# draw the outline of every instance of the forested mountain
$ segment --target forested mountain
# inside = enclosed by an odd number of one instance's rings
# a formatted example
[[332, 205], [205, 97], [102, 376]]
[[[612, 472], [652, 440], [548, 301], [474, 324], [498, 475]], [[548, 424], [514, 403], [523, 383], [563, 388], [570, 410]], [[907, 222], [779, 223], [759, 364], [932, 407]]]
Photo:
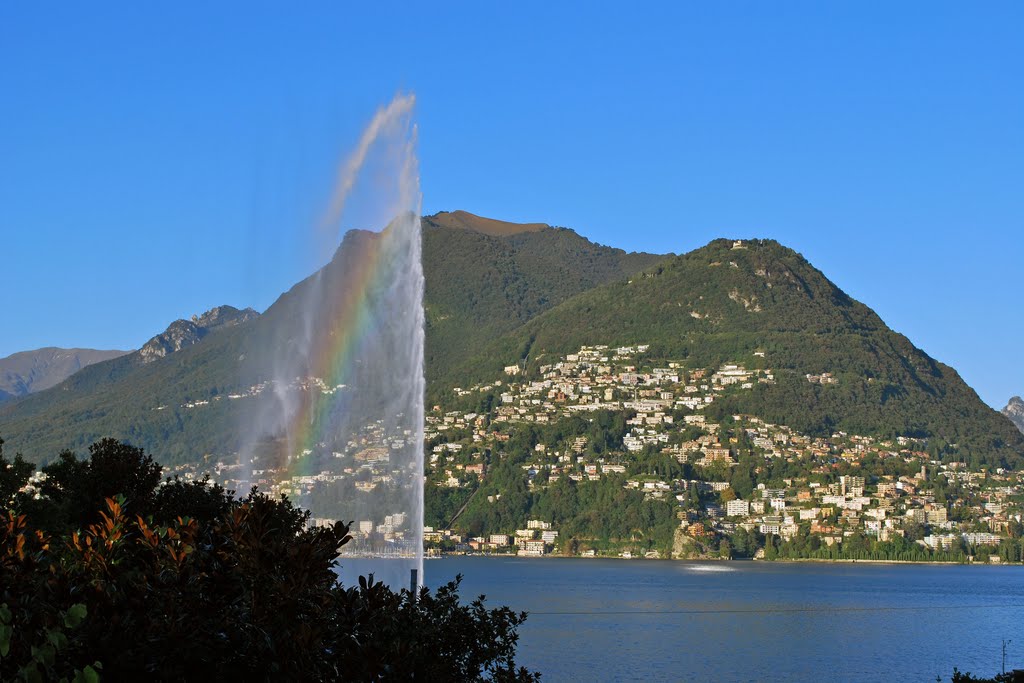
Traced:
[[[709, 407], [711, 414], [749, 413], [813, 435], [842, 430], [865, 435], [926, 437], [938, 456], [1016, 465], [1024, 454], [1024, 437], [996, 412], [984, 405], [954, 370], [938, 362], [886, 326], [867, 306], [851, 299], [797, 253], [772, 241], [733, 242], [721, 239], [683, 256], [634, 255], [592, 243], [572, 231], [535, 224], [511, 224], [453, 211], [425, 218], [423, 244], [426, 285], [428, 399], [447, 404], [452, 388], [498, 377], [503, 367], [520, 361], [531, 373], [548, 358], [569, 353], [586, 344], [650, 344], [652, 356], [682, 358], [695, 367], [709, 367], [755, 353], [776, 373], [777, 382]], [[268, 350], [285, 348], [298, 333], [299, 303], [316, 275], [296, 285], [262, 314], [225, 307], [194, 321], [179, 340], [170, 330], [150, 343], [174, 353], [143, 355], [139, 352], [90, 366], [52, 389], [0, 407], [0, 432], [10, 448], [36, 460], [50, 460], [63, 448], [81, 449], [99, 437], [114, 436], [148, 448], [167, 463], [196, 462], [207, 456], [222, 458], [237, 449], [248, 401], [219, 400], [235, 392], [245, 392], [268, 378]], [[353, 230], [320, 276], [340, 291], [375, 234]], [[808, 382], [807, 375], [832, 374], [834, 383]], [[198, 324], [207, 318], [227, 324]]]
[[129, 352], [117, 350], [100, 350], [76, 348], [68, 349], [52, 347], [47, 347], [30, 351], [18, 352], [0, 360], [0, 402], [47, 389], [58, 384], [82, 368], [92, 364], [121, 356]]
[[582, 292], [602, 284], [623, 279], [660, 261], [664, 256], [626, 252], [592, 243], [571, 230], [538, 224], [515, 224], [478, 217], [462, 211], [444, 212], [423, 219], [423, 253], [426, 284], [425, 298], [427, 330], [426, 362], [428, 383], [446, 375], [452, 366], [497, 336], [517, 328], [538, 314]]
[[1010, 400], [1007, 405], [1002, 411], [1017, 427], [1022, 432], [1024, 432], [1024, 400], [1019, 396], [1013, 396]]
[[[246, 402], [217, 399], [237, 391], [244, 391], [267, 379], [268, 349], [285, 348], [299, 331], [299, 305], [315, 275], [283, 294], [263, 315], [223, 306], [191, 321], [177, 321], [138, 352], [84, 369], [53, 390], [25, 398], [0, 409], [0, 435], [16, 450], [37, 461], [52, 460], [63, 447], [81, 450], [98, 438], [109, 436], [126, 439], [157, 454], [165, 463], [197, 462], [207, 455], [224, 456], [238, 447], [240, 429], [246, 422]], [[629, 253], [595, 244], [570, 230], [535, 224], [513, 224], [455, 211], [424, 218], [423, 250], [426, 283], [427, 341], [427, 370], [430, 380], [461, 363], [487, 341], [516, 328], [539, 313], [594, 286], [626, 277], [661, 260], [661, 256]], [[368, 246], [375, 238], [373, 232], [351, 231], [321, 276], [340, 289]]]
[[[458, 381], [465, 384], [498, 376], [502, 367], [518, 361], [530, 369], [588, 344], [650, 344], [653, 357], [682, 358], [694, 367], [712, 367], [763, 351], [763, 363], [775, 371], [777, 382], [714, 405], [708, 416], [746, 413], [811, 434], [829, 434], [838, 430], [873, 436], [929, 438], [936, 454], [949, 459], [968, 458], [987, 463], [1019, 465], [1024, 455], [1024, 437], [978, 397], [953, 369], [938, 362], [887, 326], [870, 308], [846, 295], [799, 254], [769, 239], [740, 242], [717, 240], [696, 251], [668, 259], [632, 278], [592, 289], [569, 300], [487, 345], [474, 357], [437, 380], [435, 392]], [[807, 378], [829, 372], [834, 381], [824, 385]]]

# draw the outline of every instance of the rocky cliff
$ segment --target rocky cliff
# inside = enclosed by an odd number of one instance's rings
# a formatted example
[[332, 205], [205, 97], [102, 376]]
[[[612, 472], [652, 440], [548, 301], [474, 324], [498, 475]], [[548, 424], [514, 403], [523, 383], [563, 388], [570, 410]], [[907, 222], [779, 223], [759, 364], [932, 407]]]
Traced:
[[180, 319], [175, 321], [162, 333], [153, 337], [141, 348], [139, 353], [143, 363], [148, 363], [198, 343], [208, 334], [214, 330], [239, 324], [257, 317], [259, 315], [253, 308], [239, 309], [227, 305], [216, 307], [198, 316], [193, 316], [191, 320]]

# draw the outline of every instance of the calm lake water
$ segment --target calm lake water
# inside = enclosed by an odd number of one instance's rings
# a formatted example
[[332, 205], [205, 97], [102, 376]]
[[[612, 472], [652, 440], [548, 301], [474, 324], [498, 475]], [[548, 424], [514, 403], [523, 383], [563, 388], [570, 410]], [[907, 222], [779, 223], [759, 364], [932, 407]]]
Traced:
[[520, 632], [519, 663], [544, 674], [544, 680], [748, 681], [935, 681], [937, 675], [948, 681], [953, 667], [988, 676], [1000, 671], [1002, 638], [1014, 640], [1007, 650], [1007, 668], [1024, 666], [1024, 567], [1011, 567], [734, 562], [728, 563], [450, 557], [425, 562], [425, 579], [432, 588], [463, 573], [463, 599], [485, 593], [489, 606], [505, 605], [532, 613]]

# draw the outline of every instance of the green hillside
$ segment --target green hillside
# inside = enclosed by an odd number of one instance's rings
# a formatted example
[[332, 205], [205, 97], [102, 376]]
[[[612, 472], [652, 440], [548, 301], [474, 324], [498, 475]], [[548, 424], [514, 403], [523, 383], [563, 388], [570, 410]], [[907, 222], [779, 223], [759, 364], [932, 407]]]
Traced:
[[59, 383], [74, 373], [89, 365], [125, 355], [126, 351], [83, 349], [77, 348], [69, 349], [48, 347], [13, 354], [5, 358], [0, 358], [0, 402], [47, 389]]
[[481, 219], [463, 211], [423, 218], [423, 253], [426, 283], [425, 297], [427, 329], [426, 363], [428, 382], [447, 376], [453, 366], [497, 336], [515, 329], [544, 311], [582, 292], [599, 285], [621, 279], [655, 264], [665, 256], [626, 252], [592, 243], [571, 230], [529, 224], [521, 225]]
[[[198, 462], [206, 454], [225, 456], [238, 448], [241, 427], [247, 423], [252, 402], [225, 399], [233, 391], [243, 391], [267, 378], [268, 350], [286, 348], [300, 328], [299, 307], [313, 276], [284, 293], [261, 317], [211, 332], [200, 342], [144, 364], [138, 352], [89, 366], [56, 387], [0, 407], [0, 434], [10, 447], [37, 461], [51, 461], [64, 447], [80, 451], [100, 437], [124, 438], [157, 454], [166, 463]], [[663, 257], [625, 252], [595, 244], [570, 230], [499, 222], [459, 212], [424, 218], [423, 244], [426, 285], [428, 375], [431, 379], [463, 361], [487, 341], [516, 328], [539, 313], [587, 289], [650, 266]], [[347, 275], [374, 234], [353, 230], [321, 275], [335, 288], [345, 288]]]
[[[772, 241], [748, 241], [737, 248], [732, 241], [716, 240], [702, 249], [669, 259], [634, 277], [590, 290], [536, 317], [521, 328], [498, 339], [436, 383], [435, 387], [485, 380], [499, 376], [501, 367], [520, 360], [534, 373], [539, 365], [587, 344], [650, 344], [650, 358], [684, 358], [693, 367], [710, 367], [763, 351], [765, 366], [776, 370], [777, 382], [721, 402], [709, 410], [710, 417], [739, 413], [749, 414], [811, 434], [828, 434], [838, 430], [865, 435], [926, 437], [942, 457], [973, 462], [1019, 466], [1024, 456], [1024, 439], [1005, 418], [984, 404], [953, 369], [936, 361], [886, 325], [871, 309], [846, 295], [797, 253]], [[830, 372], [836, 382], [829, 384], [811, 383], [806, 376]], [[449, 399], [442, 392], [433, 398]]]
[[[942, 365], [885, 325], [868, 307], [850, 298], [798, 254], [772, 241], [731, 242], [722, 239], [681, 257], [632, 254], [594, 244], [570, 230], [499, 222], [456, 211], [423, 219], [426, 286], [428, 400], [451, 405], [453, 388], [499, 377], [502, 367], [521, 361], [531, 374], [547, 360], [590, 344], [649, 344], [648, 358], [682, 358], [693, 367], [711, 367], [762, 351], [764, 366], [776, 370], [777, 382], [715, 403], [708, 415], [751, 414], [812, 435], [839, 431], [884, 437], [905, 436], [928, 438], [937, 456], [980, 463], [1018, 465], [1024, 453], [1024, 437], [1002, 416], [987, 407], [950, 367]], [[270, 349], [288, 348], [299, 328], [299, 304], [313, 277], [285, 292], [261, 317], [209, 333], [201, 342], [144, 364], [137, 353], [87, 367], [58, 386], [0, 407], [0, 432], [10, 448], [36, 460], [51, 460], [63, 447], [79, 450], [103, 435], [123, 438], [154, 451], [167, 463], [197, 462], [206, 455], [222, 457], [236, 450], [255, 402], [225, 398], [266, 380]], [[320, 276], [339, 290], [374, 233], [353, 231]], [[811, 383], [806, 376], [832, 373], [834, 384]]]

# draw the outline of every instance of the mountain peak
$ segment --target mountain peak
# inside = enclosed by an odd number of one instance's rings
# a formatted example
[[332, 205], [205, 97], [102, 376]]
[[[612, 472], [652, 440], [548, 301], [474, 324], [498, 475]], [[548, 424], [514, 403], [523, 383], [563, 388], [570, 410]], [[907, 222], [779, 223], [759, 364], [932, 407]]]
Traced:
[[197, 343], [209, 333], [222, 328], [237, 325], [258, 317], [258, 312], [251, 308], [240, 309], [227, 305], [222, 305], [209, 310], [200, 315], [193, 315], [191, 320], [180, 319], [175, 321], [162, 333], [151, 338], [139, 351], [139, 356], [144, 364], [165, 356]]
[[1009, 401], [1007, 405], [1001, 412], [1005, 415], [1024, 433], [1024, 400], [1019, 396], [1014, 396]]
[[242, 323], [258, 316], [258, 312], [251, 308], [239, 309], [229, 305], [221, 305], [213, 308], [200, 315], [192, 315], [192, 322], [208, 331], [224, 326]]
[[451, 212], [443, 211], [426, 218], [436, 226], [457, 229], [468, 230], [494, 236], [500, 237], [529, 232], [538, 232], [551, 227], [546, 224], [540, 223], [514, 223], [483, 217], [461, 210]]

